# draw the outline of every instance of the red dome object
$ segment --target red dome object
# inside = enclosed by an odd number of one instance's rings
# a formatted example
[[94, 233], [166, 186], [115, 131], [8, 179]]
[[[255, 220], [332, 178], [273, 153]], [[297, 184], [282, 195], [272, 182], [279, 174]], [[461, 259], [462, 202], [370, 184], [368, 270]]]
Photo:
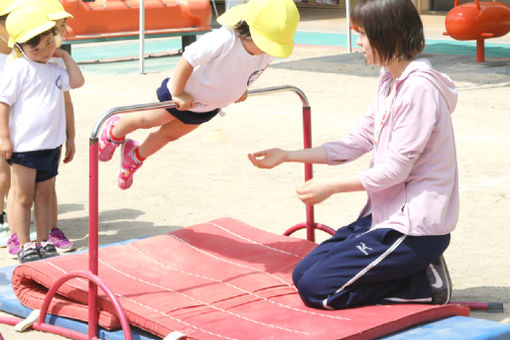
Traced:
[[477, 62], [484, 62], [484, 39], [499, 37], [507, 34], [510, 30], [510, 7], [505, 4], [497, 2], [484, 2], [477, 0], [475, 2], [458, 5], [459, 0], [456, 0], [454, 8], [448, 12], [445, 20], [446, 34], [457, 40], [477, 40]]

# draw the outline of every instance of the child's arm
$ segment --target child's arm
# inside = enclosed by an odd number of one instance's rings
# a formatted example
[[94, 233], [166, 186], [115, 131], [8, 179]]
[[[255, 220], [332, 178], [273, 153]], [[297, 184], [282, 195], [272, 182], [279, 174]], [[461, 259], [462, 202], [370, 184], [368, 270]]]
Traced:
[[172, 83], [170, 91], [172, 96], [172, 99], [175, 103], [178, 110], [186, 111], [193, 107], [193, 98], [188, 94], [184, 90], [186, 84], [193, 71], [193, 67], [189, 64], [185, 58], [181, 58], [178, 64], [172, 77]]
[[64, 94], [65, 107], [66, 123], [66, 141], [65, 156], [63, 160], [64, 163], [68, 163], [74, 158], [75, 150], [75, 128], [74, 113], [74, 109], [73, 105], [69, 91], [65, 91]]
[[248, 90], [246, 90], [240, 98], [235, 101], [235, 103], [239, 103], [245, 101], [247, 98], [248, 94]]
[[65, 64], [69, 77], [69, 83], [71, 88], [74, 89], [83, 86], [84, 82], [84, 78], [79, 67], [71, 56], [68, 52], [62, 49], [56, 49], [55, 54], [54, 52], [54, 57], [58, 57], [62, 58]]
[[6, 103], [0, 102], [0, 156], [6, 159], [10, 159], [12, 155], [13, 147], [10, 134], [9, 125], [9, 121], [10, 107]]

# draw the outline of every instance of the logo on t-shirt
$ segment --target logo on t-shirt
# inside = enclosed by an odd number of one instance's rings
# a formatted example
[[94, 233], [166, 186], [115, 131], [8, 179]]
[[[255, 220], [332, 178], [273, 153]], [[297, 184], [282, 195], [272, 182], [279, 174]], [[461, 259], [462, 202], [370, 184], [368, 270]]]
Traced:
[[257, 79], [264, 70], [263, 68], [252, 73], [249, 78], [247, 84], [248, 87]]
[[62, 75], [58, 75], [57, 80], [56, 78], [55, 85], [56, 85], [58, 89], [62, 89]]

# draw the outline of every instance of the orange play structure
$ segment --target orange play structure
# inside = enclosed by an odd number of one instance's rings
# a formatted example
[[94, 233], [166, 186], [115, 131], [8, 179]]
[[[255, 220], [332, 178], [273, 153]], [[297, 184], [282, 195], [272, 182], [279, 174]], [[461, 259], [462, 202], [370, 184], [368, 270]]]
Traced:
[[510, 31], [510, 7], [505, 4], [493, 1], [492, 2], [475, 0], [475, 2], [467, 3], [459, 5], [459, 0], [456, 0], [454, 8], [448, 12], [445, 21], [446, 31], [445, 35], [449, 35], [456, 40], [477, 40], [477, 62], [485, 62], [485, 39], [503, 36]]
[[[139, 31], [140, 0], [60, 0], [66, 11], [74, 16], [67, 20], [67, 34], [64, 40], [70, 43], [86, 42], [104, 40], [137, 38]], [[196, 34], [211, 30], [210, 23], [212, 15], [211, 8], [208, 0], [145, 0], [145, 34], [149, 36], [157, 35], [166, 36], [183, 36], [183, 44], [194, 41]]]

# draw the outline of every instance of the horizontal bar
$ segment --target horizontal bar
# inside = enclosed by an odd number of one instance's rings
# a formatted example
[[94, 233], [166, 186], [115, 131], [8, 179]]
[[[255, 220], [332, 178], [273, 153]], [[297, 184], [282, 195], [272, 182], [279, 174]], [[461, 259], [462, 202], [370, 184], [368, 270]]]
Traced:
[[175, 108], [176, 106], [173, 101], [165, 101], [163, 102], [156, 102], [144, 104], [132, 105], [117, 107], [111, 109], [102, 115], [96, 122], [92, 130], [90, 139], [98, 139], [99, 130], [101, 126], [107, 119], [115, 114], [122, 113], [150, 110], [154, 109], [163, 108]]

